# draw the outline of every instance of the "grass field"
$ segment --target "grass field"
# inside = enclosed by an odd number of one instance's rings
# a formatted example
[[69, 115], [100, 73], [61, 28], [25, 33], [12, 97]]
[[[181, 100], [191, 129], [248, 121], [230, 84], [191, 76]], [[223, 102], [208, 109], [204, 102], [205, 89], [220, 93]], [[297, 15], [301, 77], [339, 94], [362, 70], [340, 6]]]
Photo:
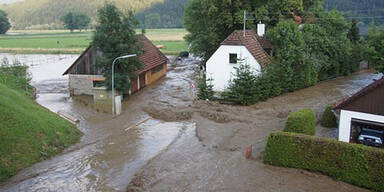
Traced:
[[[92, 32], [90, 31], [69, 33], [69, 32], [62, 30], [25, 30], [21, 31], [9, 31], [7, 35], [0, 35], [0, 52], [34, 53], [80, 53], [90, 44], [92, 37]], [[146, 36], [156, 45], [162, 45], [166, 46], [161, 51], [165, 54], [177, 54], [183, 50], [187, 50], [187, 46], [183, 38], [187, 32], [183, 29], [148, 29], [146, 32]], [[137, 30], [137, 33], [141, 33], [141, 30]]]
[[66, 147], [79, 141], [81, 134], [75, 126], [46, 109], [37, 104], [33, 99], [30, 92], [25, 91], [25, 86], [21, 86], [21, 79], [15, 76], [9, 75], [4, 73], [0, 73], [0, 161], [0, 183], [14, 175], [20, 170], [40, 161], [47, 159], [59, 153]]

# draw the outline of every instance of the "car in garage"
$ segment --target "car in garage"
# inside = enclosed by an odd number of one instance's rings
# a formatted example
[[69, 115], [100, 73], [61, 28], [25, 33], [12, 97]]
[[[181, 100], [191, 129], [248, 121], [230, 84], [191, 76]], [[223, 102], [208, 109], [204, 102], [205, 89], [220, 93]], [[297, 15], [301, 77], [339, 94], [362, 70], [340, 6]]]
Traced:
[[363, 144], [366, 145], [379, 147], [383, 146], [384, 136], [384, 131], [376, 130], [374, 129], [362, 128], [358, 138], [358, 142]]

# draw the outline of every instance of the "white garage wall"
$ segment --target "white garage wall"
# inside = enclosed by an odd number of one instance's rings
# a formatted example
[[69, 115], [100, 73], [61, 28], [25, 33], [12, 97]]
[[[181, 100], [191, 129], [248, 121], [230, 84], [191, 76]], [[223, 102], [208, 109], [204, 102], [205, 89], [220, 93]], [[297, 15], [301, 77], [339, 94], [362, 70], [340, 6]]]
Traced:
[[358, 112], [351, 111], [345, 110], [341, 110], [340, 116], [339, 131], [339, 141], [348, 142], [350, 141], [351, 123], [352, 119], [358, 119], [362, 120], [371, 121], [375, 122], [384, 123], [384, 116], [370, 114]]
[[219, 47], [219, 48], [206, 63], [206, 72], [207, 78], [213, 78], [214, 91], [223, 91], [227, 87], [228, 83], [232, 76], [236, 72], [234, 68], [239, 64], [229, 64], [229, 54], [237, 54], [238, 59], [245, 59], [245, 63], [249, 64], [254, 70], [259, 72], [261, 69], [260, 65], [248, 50], [245, 46], [237, 46], [223, 45]]

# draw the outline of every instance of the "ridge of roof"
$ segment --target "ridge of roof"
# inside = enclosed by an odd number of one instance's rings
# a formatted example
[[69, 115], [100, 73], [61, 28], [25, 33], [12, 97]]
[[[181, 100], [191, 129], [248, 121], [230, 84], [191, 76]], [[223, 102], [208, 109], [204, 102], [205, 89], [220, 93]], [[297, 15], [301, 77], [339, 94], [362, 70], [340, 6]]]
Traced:
[[[165, 63], [168, 62], [168, 58], [147, 38], [144, 34], [138, 34], [137, 37], [138, 37], [138, 41], [139, 43], [143, 43], [143, 47], [142, 48], [144, 51], [143, 55], [140, 56], [139, 59], [144, 65], [143, 69], [137, 71], [138, 74], [148, 71], [154, 68], [155, 67]], [[76, 60], [63, 74], [64, 75], [68, 74], [77, 63], [92, 47], [92, 45], [90, 45]]]
[[245, 37], [244, 35], [244, 31], [242, 30], [236, 30], [228, 36], [221, 44], [222, 45], [240, 45], [245, 46], [252, 55], [262, 66], [262, 67], [266, 67], [270, 62], [270, 57], [266, 51], [265, 52], [264, 48], [272, 48], [272, 47], [271, 43], [266, 40], [265, 37], [262, 37], [258, 36], [254, 30], [245, 30]]
[[375, 80], [374, 81], [374, 82], [367, 86], [363, 88], [359, 91], [351, 96], [343, 99], [341, 100], [337, 103], [334, 106], [335, 109], [341, 109], [347, 105], [351, 103], [357, 99], [369, 93], [379, 86], [382, 85], [384, 85], [384, 75], [381, 79]]

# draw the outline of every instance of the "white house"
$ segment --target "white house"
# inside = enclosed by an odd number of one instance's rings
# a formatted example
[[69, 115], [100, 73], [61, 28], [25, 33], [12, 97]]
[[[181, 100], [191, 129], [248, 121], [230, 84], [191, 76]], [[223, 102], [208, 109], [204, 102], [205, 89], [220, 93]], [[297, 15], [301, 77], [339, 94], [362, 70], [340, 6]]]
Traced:
[[223, 91], [227, 87], [228, 83], [232, 77], [235, 72], [235, 68], [240, 62], [248, 64], [257, 71], [259, 71], [269, 63], [269, 56], [272, 49], [272, 45], [266, 40], [264, 36], [265, 28], [265, 24], [258, 24], [258, 33], [252, 30], [236, 30], [231, 34], [222, 42], [220, 46], [216, 51], [210, 58], [206, 63], [206, 76], [213, 79], [214, 91]]
[[342, 101], [336, 105], [335, 110], [340, 113], [339, 128], [339, 141], [348, 142], [352, 142], [356, 141], [356, 139], [362, 128], [368, 128], [382, 131], [384, 128], [384, 77], [369, 85], [350, 97]]

